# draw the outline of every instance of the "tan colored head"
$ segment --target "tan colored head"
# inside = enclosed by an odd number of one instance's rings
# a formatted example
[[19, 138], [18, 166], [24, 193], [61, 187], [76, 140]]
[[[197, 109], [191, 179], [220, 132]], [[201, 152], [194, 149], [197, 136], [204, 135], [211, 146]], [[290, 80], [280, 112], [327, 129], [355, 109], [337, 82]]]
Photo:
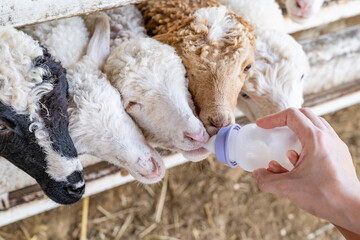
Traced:
[[252, 27], [243, 19], [228, 11], [225, 7], [221, 7], [203, 8], [196, 11], [190, 19], [184, 23], [184, 27], [175, 32], [161, 35], [155, 36], [156, 39], [174, 46], [181, 57], [186, 68], [189, 81], [189, 88], [195, 103], [197, 113], [210, 135], [215, 135], [220, 128], [234, 123], [234, 117], [233, 112], [236, 105], [237, 98], [247, 76], [251, 66], [254, 61], [254, 35]]

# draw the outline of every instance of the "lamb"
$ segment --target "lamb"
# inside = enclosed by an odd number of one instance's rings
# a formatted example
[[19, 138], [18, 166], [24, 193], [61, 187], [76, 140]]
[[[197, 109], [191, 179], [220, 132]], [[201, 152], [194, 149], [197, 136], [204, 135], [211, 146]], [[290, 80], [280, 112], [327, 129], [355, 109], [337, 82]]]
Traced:
[[278, 0], [280, 4], [281, 4], [286, 7], [287, 13], [291, 20], [298, 23], [303, 23], [307, 21], [314, 16], [319, 12], [324, 2], [324, 0]]
[[87, 153], [95, 156], [127, 169], [134, 178], [143, 183], [148, 184], [158, 182], [163, 178], [165, 171], [165, 167], [161, 158], [157, 152], [147, 144], [144, 137], [129, 115], [125, 112], [119, 92], [110, 84], [100, 69], [109, 52], [110, 38], [110, 28], [107, 17], [103, 15], [95, 18], [95, 28], [94, 33], [89, 43], [86, 55], [77, 63], [68, 70], [68, 75], [70, 87], [70, 95], [71, 103], [69, 109], [70, 120], [69, 131], [80, 154]]
[[[94, 14], [86, 17], [85, 21], [76, 17], [49, 23], [40, 24], [25, 31], [38, 39], [52, 51], [56, 52], [56, 56], [60, 59], [68, 58], [67, 47], [78, 34], [82, 40], [88, 35], [88, 30], [85, 25], [91, 26], [94, 33], [89, 43], [87, 39], [77, 44], [71, 50], [73, 56], [81, 56], [70, 58], [71, 62], [67, 59], [65, 63], [69, 63], [68, 72], [70, 99], [68, 112], [69, 116], [69, 132], [80, 155], [85, 154], [90, 154], [127, 169], [134, 178], [143, 183], [148, 184], [158, 182], [164, 177], [165, 167], [161, 158], [157, 152], [147, 144], [142, 133], [125, 111], [122, 102], [120, 94], [109, 82], [104, 74], [100, 70], [109, 52], [110, 31], [109, 20], [105, 15]], [[45, 25], [49, 25], [58, 29], [62, 29], [64, 34], [54, 31], [46, 31], [49, 27]], [[100, 127], [101, 131], [93, 131]], [[83, 54], [85, 48], [86, 55]]]
[[[307, 57], [302, 48], [293, 38], [275, 26], [271, 26], [271, 19], [277, 19], [281, 23], [282, 16], [275, 1], [273, 0], [220, 0], [220, 2], [226, 5], [238, 15], [243, 17], [255, 26], [256, 40], [256, 45], [255, 56], [256, 62], [248, 80], [246, 81], [238, 99], [237, 107], [252, 121], [269, 114], [275, 113], [284, 109], [291, 107], [300, 108], [303, 102], [303, 79], [309, 70], [309, 66]], [[262, 13], [268, 9], [273, 11], [265, 17], [255, 14], [258, 12]], [[254, 9], [258, 10], [255, 13]]]
[[238, 95], [254, 61], [254, 45], [255, 39], [252, 27], [244, 20], [231, 12], [227, 8], [212, 0], [150, 0], [137, 4], [145, 20], [145, 26], [147, 33], [155, 39], [174, 47], [181, 58], [186, 69], [189, 82], [189, 89], [194, 100], [196, 112], [206, 128], [209, 135], [215, 135], [220, 128], [234, 123], [234, 111]]
[[67, 127], [68, 119], [66, 114], [67, 106], [68, 86], [65, 71], [60, 64], [53, 59], [46, 49], [42, 47], [29, 36], [11, 27], [0, 27], [0, 111], [0, 136], [1, 148], [0, 155], [35, 179], [48, 197], [59, 204], [71, 204], [79, 200], [84, 192], [85, 185], [81, 165], [74, 145], [69, 135]]
[[106, 12], [111, 18], [112, 39], [112, 51], [105, 65], [104, 69], [113, 85], [119, 90], [124, 102], [124, 106], [127, 112], [138, 125], [152, 146], [166, 148], [182, 152], [184, 156], [194, 161], [203, 160], [209, 153], [202, 147], [209, 137], [202, 123], [194, 114], [194, 105], [187, 87], [186, 72], [180, 58], [172, 47], [146, 36], [144, 28], [141, 23], [142, 17], [139, 11], [132, 5]]

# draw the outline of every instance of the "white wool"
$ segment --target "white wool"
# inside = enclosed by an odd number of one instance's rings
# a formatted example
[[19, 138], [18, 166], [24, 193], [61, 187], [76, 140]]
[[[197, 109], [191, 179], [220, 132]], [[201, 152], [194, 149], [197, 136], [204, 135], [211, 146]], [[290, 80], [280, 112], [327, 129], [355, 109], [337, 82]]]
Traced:
[[43, 55], [42, 48], [29, 36], [10, 27], [0, 27], [0, 37], [1, 41], [0, 48], [0, 89], [2, 93], [0, 96], [0, 101], [9, 106], [12, 106], [17, 112], [30, 115], [38, 109], [37, 101], [44, 95], [52, 90], [51, 84], [41, 84], [43, 80], [43, 76], [47, 74], [44, 69], [40, 67], [34, 68], [32, 65], [33, 60]]
[[[221, 7], [202, 8], [196, 11], [193, 15], [195, 18], [194, 23], [195, 27], [197, 25], [201, 26], [203, 24], [207, 26], [208, 32], [207, 37], [208, 41], [217, 41], [221, 39], [226, 36], [228, 32], [232, 29], [238, 26], [240, 24], [233, 18], [227, 14], [228, 12], [227, 8], [223, 6], [219, 6]], [[198, 31], [201, 31], [201, 27], [199, 27]]]
[[88, 32], [84, 23], [84, 20], [80, 17], [75, 17], [69, 18], [30, 26], [22, 28], [22, 30], [40, 42], [43, 46], [47, 48], [53, 57], [61, 62], [63, 67], [68, 67], [72, 65], [80, 59], [84, 54], [86, 49], [85, 49], [88, 39]]
[[111, 31], [110, 40], [111, 38], [111, 49], [115, 48], [118, 45], [122, 42], [130, 39], [146, 37], [145, 29], [144, 29], [142, 20], [142, 16], [139, 10], [133, 5], [129, 5], [124, 7], [123, 7], [106, 11], [110, 21]]
[[256, 30], [261, 28], [277, 30], [281, 32], [285, 32], [285, 24], [282, 12], [275, 0], [219, 0], [220, 3], [225, 5], [232, 11], [242, 17], [251, 24], [252, 24], [256, 33]]

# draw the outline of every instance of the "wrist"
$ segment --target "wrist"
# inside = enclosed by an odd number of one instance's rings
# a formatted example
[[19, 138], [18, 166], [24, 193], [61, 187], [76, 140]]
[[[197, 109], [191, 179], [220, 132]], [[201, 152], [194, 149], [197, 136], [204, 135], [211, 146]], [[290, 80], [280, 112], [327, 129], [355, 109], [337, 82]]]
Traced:
[[355, 184], [351, 184], [344, 187], [344, 185], [338, 187], [333, 194], [329, 196], [330, 202], [330, 208], [334, 210], [332, 215], [329, 220], [342, 227], [349, 230], [354, 232], [360, 234], [360, 181]]

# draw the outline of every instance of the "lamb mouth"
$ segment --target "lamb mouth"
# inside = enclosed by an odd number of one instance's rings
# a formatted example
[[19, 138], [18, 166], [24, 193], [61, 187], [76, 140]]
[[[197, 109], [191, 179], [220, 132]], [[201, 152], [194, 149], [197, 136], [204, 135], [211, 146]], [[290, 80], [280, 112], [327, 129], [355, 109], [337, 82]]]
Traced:
[[160, 167], [156, 160], [153, 158], [151, 158], [152, 162], [154, 165], [154, 169], [152, 173], [148, 174], [142, 174], [140, 173], [141, 176], [147, 179], [151, 180], [156, 179], [160, 177], [161, 173]]
[[183, 151], [184, 153], [192, 155], [201, 155], [209, 153], [209, 152], [206, 148], [202, 147], [199, 148], [194, 150], [188, 151]]

